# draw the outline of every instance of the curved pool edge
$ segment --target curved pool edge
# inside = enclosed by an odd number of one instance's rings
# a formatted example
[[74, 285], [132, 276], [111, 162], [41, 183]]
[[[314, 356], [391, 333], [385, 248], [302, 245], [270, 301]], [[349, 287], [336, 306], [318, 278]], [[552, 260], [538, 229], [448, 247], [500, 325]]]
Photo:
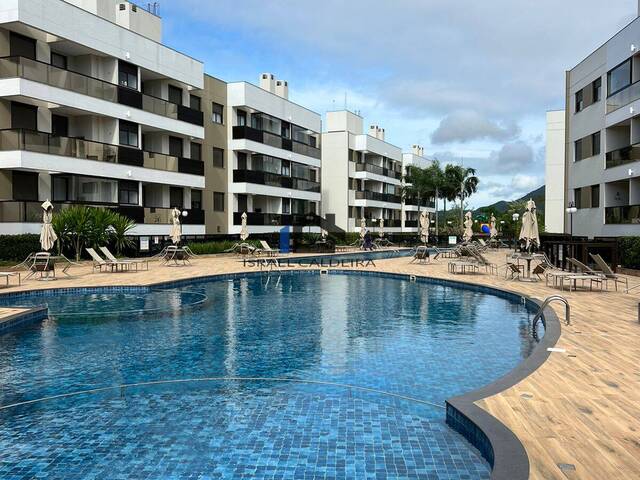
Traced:
[[22, 311], [9, 315], [0, 319], [0, 335], [14, 331], [37, 322], [41, 322], [48, 318], [48, 307], [44, 306], [36, 306], [38, 307], [26, 308]]
[[[476, 402], [500, 393], [521, 382], [543, 365], [551, 353], [547, 349], [554, 346], [560, 337], [561, 331], [560, 321], [552, 308], [548, 307], [544, 310], [545, 334], [528, 357], [523, 360], [513, 369], [505, 375], [490, 384], [467, 393], [446, 400], [446, 423], [473, 445], [492, 468], [491, 480], [527, 480], [529, 476], [529, 459], [525, 449], [518, 437], [498, 419], [477, 405]], [[267, 272], [258, 271], [217, 273], [176, 280], [163, 281], [144, 285], [114, 285], [50, 288], [0, 293], [0, 298], [32, 294], [41, 295], [58, 291], [91, 292], [106, 291], [147, 291], [153, 288], [172, 288], [193, 284], [203, 283], [211, 280], [232, 279], [268, 275]], [[334, 268], [325, 270], [329, 274], [338, 274], [386, 277], [469, 289], [491, 294], [504, 298], [520, 299], [538, 307], [543, 303], [536, 299], [512, 290], [457, 280], [395, 272], [354, 270]], [[321, 269], [314, 270], [293, 268], [279, 274], [322, 274]], [[46, 311], [46, 307], [36, 307], [32, 310]]]

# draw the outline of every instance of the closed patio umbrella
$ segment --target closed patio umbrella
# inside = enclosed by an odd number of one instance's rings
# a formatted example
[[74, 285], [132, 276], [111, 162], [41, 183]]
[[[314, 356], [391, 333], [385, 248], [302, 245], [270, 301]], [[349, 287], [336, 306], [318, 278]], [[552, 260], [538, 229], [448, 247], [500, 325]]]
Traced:
[[43, 212], [43, 223], [40, 235], [40, 241], [41, 247], [43, 251], [48, 251], [53, 248], [54, 245], [58, 238], [54, 231], [52, 226], [52, 222], [53, 206], [49, 200], [47, 200], [42, 204]]
[[465, 218], [464, 227], [465, 227], [463, 235], [463, 241], [468, 242], [472, 240], [473, 234], [472, 226], [473, 226], [472, 214], [470, 211], [465, 214]]
[[498, 233], [496, 226], [496, 219], [494, 215], [492, 213], [490, 221], [490, 238], [493, 239], [497, 237]]
[[249, 234], [247, 226], [247, 214], [248, 213], [244, 212], [241, 216], [241, 225], [240, 238], [243, 242], [247, 240], [249, 238]]
[[429, 220], [427, 215], [426, 212], [421, 212], [419, 221], [420, 225], [420, 231], [419, 233], [421, 241], [426, 244], [428, 242], [429, 230]]
[[171, 211], [172, 219], [172, 225], [170, 233], [170, 237], [175, 245], [180, 242], [182, 232], [180, 220], [181, 213], [179, 209], [175, 208]]
[[364, 239], [364, 238], [366, 234], [366, 220], [365, 218], [361, 218], [360, 223], [360, 231], [359, 233], [360, 239]]
[[525, 212], [522, 217], [522, 225], [519, 239], [525, 242], [525, 246], [528, 251], [531, 248], [537, 248], [540, 244], [539, 233], [536, 210], [536, 206], [534, 201], [531, 198], [527, 203]]
[[382, 218], [380, 218], [379, 223], [380, 228], [379, 235], [381, 238], [384, 237], [384, 219]]

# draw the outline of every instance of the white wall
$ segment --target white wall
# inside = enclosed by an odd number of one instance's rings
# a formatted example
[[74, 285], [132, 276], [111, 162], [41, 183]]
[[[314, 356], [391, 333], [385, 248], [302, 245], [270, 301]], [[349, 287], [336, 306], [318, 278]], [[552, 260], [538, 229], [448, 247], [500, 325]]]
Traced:
[[335, 222], [338, 227], [344, 230], [348, 230], [348, 211], [349, 207], [348, 188], [348, 174], [349, 132], [340, 132], [322, 133], [322, 158], [321, 181], [322, 200], [321, 209], [323, 218], [330, 214], [335, 214]]
[[547, 112], [546, 119], [546, 147], [545, 170], [545, 231], [551, 233], [564, 233], [565, 201], [565, 110]]

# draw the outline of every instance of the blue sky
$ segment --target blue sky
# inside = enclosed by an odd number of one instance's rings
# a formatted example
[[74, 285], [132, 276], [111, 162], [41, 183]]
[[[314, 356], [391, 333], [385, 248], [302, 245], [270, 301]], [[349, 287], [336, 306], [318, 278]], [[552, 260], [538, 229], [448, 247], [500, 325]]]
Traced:
[[564, 73], [636, 16], [636, 0], [605, 2], [598, 0], [492, 0], [486, 3], [475, 0], [444, 1], [440, 0], [332, 0], [318, 1], [264, 0], [163, 0], [160, 13], [164, 21], [164, 43], [205, 62], [205, 72], [227, 81], [245, 80], [256, 83], [260, 72], [270, 72], [290, 82], [290, 99], [321, 113], [344, 106], [346, 96], [348, 109], [361, 111], [366, 124], [374, 123], [386, 128], [387, 140], [406, 149], [415, 143], [423, 144], [428, 157], [436, 157], [443, 162], [462, 162], [477, 169], [481, 182], [479, 192], [470, 200], [473, 207], [504, 199], [513, 199], [543, 184], [545, 111], [564, 108]]

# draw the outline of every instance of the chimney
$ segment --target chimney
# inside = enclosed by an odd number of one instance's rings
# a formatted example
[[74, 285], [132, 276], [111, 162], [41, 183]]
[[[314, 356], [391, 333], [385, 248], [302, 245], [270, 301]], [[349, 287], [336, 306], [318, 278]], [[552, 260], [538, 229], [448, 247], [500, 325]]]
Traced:
[[261, 88], [272, 93], [276, 93], [275, 90], [275, 78], [273, 74], [269, 73], [262, 73], [260, 77], [260, 88]]
[[284, 80], [276, 80], [275, 87], [275, 94], [285, 99], [289, 98], [288, 86], [288, 82]]
[[412, 146], [412, 153], [417, 156], [422, 157], [424, 156], [424, 149], [422, 146], [415, 144], [413, 145]]
[[385, 130], [377, 125], [371, 125], [369, 129], [369, 135], [383, 141], [385, 140]]

